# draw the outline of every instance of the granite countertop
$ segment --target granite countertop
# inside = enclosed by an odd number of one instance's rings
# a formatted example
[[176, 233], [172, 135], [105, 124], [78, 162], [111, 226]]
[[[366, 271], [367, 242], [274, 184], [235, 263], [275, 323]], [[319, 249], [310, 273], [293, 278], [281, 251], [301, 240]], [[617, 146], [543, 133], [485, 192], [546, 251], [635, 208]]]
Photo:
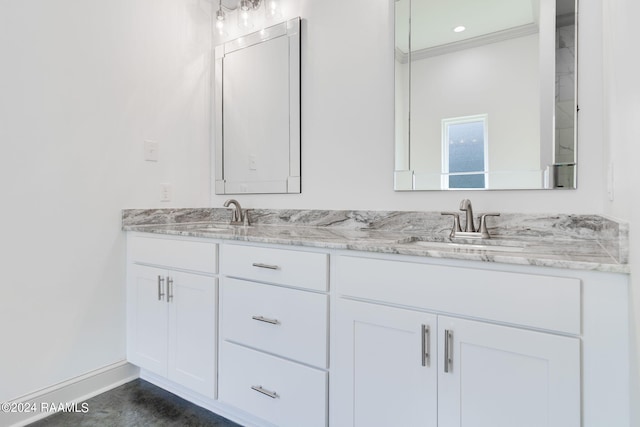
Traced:
[[230, 226], [228, 219], [229, 210], [223, 209], [171, 209], [166, 210], [124, 210], [123, 215], [123, 230], [149, 233], [332, 249], [353, 250], [382, 253], [489, 262], [623, 273], [629, 272], [626, 253], [628, 231], [625, 225], [600, 216], [582, 216], [568, 215], [511, 217], [507, 214], [491, 229], [492, 239], [452, 239], [448, 237], [450, 224], [437, 213], [407, 212], [256, 210], [249, 211], [253, 226]]

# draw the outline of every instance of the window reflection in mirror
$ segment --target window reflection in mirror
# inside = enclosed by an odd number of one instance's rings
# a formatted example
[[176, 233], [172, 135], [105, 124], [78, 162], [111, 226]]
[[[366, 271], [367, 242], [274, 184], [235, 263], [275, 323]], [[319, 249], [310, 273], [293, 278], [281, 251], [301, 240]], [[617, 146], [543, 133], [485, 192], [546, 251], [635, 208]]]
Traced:
[[483, 189], [488, 187], [487, 177], [488, 165], [487, 115], [474, 116], [446, 119], [442, 119], [442, 147], [443, 159], [442, 188], [449, 189]]
[[[440, 190], [465, 188], [504, 189], [575, 188], [576, 128], [576, 15], [575, 0], [490, 0], [479, 2], [475, 0], [396, 0], [395, 5], [395, 90], [396, 94], [395, 107], [395, 190]], [[485, 115], [492, 121], [486, 126], [483, 149], [471, 144], [449, 145], [443, 143], [443, 120]], [[476, 150], [476, 154], [468, 154], [479, 162], [478, 153], [483, 152], [484, 170], [476, 165], [465, 170], [453, 171], [446, 157], [453, 154], [463, 159], [465, 149]]]

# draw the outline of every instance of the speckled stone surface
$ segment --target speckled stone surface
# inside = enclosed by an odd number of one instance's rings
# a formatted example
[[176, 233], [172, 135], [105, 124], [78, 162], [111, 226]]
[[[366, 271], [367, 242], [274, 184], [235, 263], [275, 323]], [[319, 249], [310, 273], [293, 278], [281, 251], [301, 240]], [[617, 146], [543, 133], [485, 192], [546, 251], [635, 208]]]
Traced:
[[79, 412], [58, 413], [29, 425], [33, 427], [154, 427], [239, 427], [239, 425], [195, 405], [145, 381], [138, 379], [99, 395], [86, 401], [88, 408], [87, 413]]
[[[494, 238], [487, 240], [449, 240], [452, 219], [437, 212], [370, 211], [289, 210], [249, 209], [250, 226], [229, 226], [230, 210], [215, 208], [190, 209], [123, 210], [123, 230], [253, 242], [351, 250], [525, 265], [534, 265], [563, 268], [628, 273], [628, 225], [598, 215], [528, 215], [507, 213], [488, 219], [489, 230]], [[442, 242], [465, 243], [470, 245], [443, 245]]]

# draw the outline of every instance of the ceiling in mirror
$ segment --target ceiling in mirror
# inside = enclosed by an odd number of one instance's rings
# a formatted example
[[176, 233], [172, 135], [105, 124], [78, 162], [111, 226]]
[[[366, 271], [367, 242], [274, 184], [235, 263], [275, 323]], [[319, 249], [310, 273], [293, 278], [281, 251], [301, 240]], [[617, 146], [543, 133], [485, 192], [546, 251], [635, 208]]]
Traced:
[[395, 4], [396, 24], [395, 81], [396, 140], [395, 190], [526, 189], [575, 188], [576, 162], [576, 8], [572, 0], [397, 0]]

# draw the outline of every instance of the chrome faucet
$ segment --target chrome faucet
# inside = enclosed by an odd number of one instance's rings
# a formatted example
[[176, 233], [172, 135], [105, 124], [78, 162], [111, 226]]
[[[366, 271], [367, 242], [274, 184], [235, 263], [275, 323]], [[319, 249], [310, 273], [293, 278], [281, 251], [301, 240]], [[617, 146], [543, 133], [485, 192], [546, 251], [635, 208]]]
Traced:
[[466, 219], [464, 232], [476, 232], [474, 225], [472, 205], [470, 199], [463, 199], [460, 204], [460, 210], [466, 212]]
[[225, 201], [223, 206], [228, 208], [230, 205], [234, 205], [232, 212], [232, 217], [230, 223], [232, 225], [248, 225], [249, 221], [248, 218], [248, 214], [242, 209], [240, 204], [237, 200], [233, 199], [229, 199]]
[[470, 199], [463, 199], [460, 204], [460, 210], [466, 213], [464, 232], [462, 229], [460, 222], [459, 213], [455, 212], [441, 212], [442, 215], [452, 215], [454, 218], [454, 223], [450, 234], [450, 238], [460, 237], [469, 238], [485, 238], [487, 239], [491, 237], [488, 231], [486, 223], [486, 216], [499, 216], [499, 213], [485, 213], [480, 215], [478, 228], [475, 227], [472, 206]]

